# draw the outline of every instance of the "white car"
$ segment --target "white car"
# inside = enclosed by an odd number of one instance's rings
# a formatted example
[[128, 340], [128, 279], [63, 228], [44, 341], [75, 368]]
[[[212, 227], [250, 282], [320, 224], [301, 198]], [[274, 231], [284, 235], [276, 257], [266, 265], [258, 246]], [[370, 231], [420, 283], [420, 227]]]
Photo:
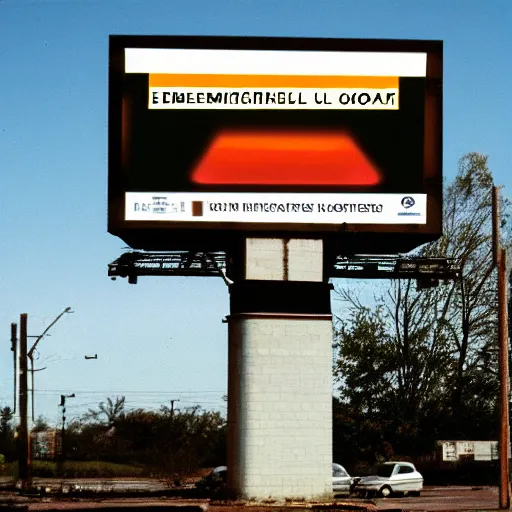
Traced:
[[386, 497], [393, 493], [398, 493], [411, 496], [419, 496], [423, 486], [423, 477], [416, 469], [413, 463], [405, 462], [400, 462], [390, 461], [377, 466], [377, 470], [375, 475], [364, 477], [355, 477], [352, 489], [357, 495], [377, 495]]
[[332, 472], [333, 494], [350, 494], [352, 484], [353, 480], [343, 466], [334, 462], [332, 465]]

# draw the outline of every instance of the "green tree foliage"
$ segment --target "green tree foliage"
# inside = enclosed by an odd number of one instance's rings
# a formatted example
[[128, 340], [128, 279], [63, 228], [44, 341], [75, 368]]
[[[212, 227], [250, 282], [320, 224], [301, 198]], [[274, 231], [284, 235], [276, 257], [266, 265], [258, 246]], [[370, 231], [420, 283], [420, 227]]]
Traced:
[[123, 417], [124, 413], [125, 397], [116, 397], [115, 401], [109, 397], [106, 402], [100, 402], [97, 410], [90, 409], [86, 415], [86, 419], [90, 419], [105, 425], [110, 428], [114, 427], [119, 419]]
[[40, 415], [36, 420], [31, 430], [32, 433], [36, 433], [44, 431], [49, 429], [50, 428], [49, 424], [46, 419], [42, 416]]
[[[461, 158], [456, 179], [446, 187], [444, 198], [444, 234], [438, 241], [419, 248], [418, 256], [456, 258], [462, 269], [461, 279], [440, 286], [419, 291], [412, 280], [398, 280], [390, 284], [387, 291], [376, 297], [372, 307], [361, 305], [350, 290], [337, 288], [348, 313], [338, 325], [334, 346], [336, 355], [334, 369], [340, 395], [338, 411], [343, 411], [343, 420], [334, 427], [342, 432], [351, 421], [360, 426], [359, 449], [370, 460], [383, 451], [383, 443], [388, 441], [398, 453], [412, 455], [433, 450], [435, 439], [458, 438], [474, 438], [485, 439], [495, 435], [495, 418], [497, 375], [496, 349], [497, 345], [496, 276], [492, 260], [492, 224], [491, 220], [492, 178], [486, 157], [475, 152]], [[503, 201], [501, 207], [503, 236], [508, 241], [508, 204]], [[343, 434], [337, 434], [338, 444], [343, 442]], [[341, 419], [335, 415], [335, 422]]]
[[217, 412], [203, 411], [198, 407], [174, 411], [163, 405], [159, 411], [149, 411], [142, 409], [124, 411], [124, 396], [122, 401], [109, 399], [99, 405], [98, 409], [89, 411], [81, 420], [69, 423], [66, 433], [68, 452], [68, 458], [78, 460], [100, 460], [143, 465], [154, 469], [155, 473], [183, 475], [193, 472], [199, 467], [219, 465], [225, 463], [227, 430], [226, 420]]
[[14, 413], [10, 407], [6, 406], [0, 409], [0, 453], [8, 460], [12, 460], [15, 456], [16, 452], [14, 438], [14, 434], [12, 422], [14, 417]]

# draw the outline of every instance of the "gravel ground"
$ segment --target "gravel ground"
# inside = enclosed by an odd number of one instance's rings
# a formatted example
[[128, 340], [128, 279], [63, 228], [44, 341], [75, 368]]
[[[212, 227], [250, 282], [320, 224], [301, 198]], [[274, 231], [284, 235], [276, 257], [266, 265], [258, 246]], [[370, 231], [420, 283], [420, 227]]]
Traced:
[[[218, 503], [205, 500], [181, 500], [165, 497], [149, 498], [141, 496], [137, 497], [108, 496], [89, 498], [25, 497], [13, 492], [0, 492], [0, 505], [15, 505], [28, 506], [29, 511], [61, 510], [111, 508], [152, 508], [152, 510], [175, 507], [199, 507], [210, 512], [278, 512], [282, 512], [285, 507], [271, 504], [255, 506], [250, 506], [234, 503]], [[498, 510], [498, 487], [425, 487], [420, 497], [409, 498], [395, 497], [374, 500], [373, 504], [364, 500], [350, 500], [351, 505], [363, 510], [370, 512], [377, 510], [398, 511], [424, 511], [443, 512]], [[296, 503], [285, 508], [298, 511], [306, 508], [304, 504]]]
[[499, 503], [498, 487], [453, 487], [425, 487], [420, 497], [379, 499], [375, 500], [378, 510], [383, 510], [398, 509], [416, 511], [439, 511], [494, 510], [498, 509]]

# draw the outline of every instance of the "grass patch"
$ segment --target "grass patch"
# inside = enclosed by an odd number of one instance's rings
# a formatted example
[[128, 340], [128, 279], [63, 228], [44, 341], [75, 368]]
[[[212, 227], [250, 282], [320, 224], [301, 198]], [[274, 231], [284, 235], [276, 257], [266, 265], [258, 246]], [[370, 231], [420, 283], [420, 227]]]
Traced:
[[[152, 475], [148, 467], [138, 466], [99, 461], [65, 461], [61, 473], [57, 462], [35, 460], [32, 464], [32, 473], [33, 477], [49, 478], [109, 478], [132, 477], [148, 477]], [[0, 471], [0, 476], [17, 478], [17, 463], [6, 463]]]

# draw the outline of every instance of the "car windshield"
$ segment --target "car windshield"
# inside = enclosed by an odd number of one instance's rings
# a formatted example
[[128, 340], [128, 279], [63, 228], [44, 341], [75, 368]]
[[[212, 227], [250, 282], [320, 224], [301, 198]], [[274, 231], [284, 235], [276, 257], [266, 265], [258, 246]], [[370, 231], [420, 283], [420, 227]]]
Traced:
[[377, 466], [377, 475], [381, 477], [390, 477], [393, 471], [395, 466], [391, 464], [383, 464]]

